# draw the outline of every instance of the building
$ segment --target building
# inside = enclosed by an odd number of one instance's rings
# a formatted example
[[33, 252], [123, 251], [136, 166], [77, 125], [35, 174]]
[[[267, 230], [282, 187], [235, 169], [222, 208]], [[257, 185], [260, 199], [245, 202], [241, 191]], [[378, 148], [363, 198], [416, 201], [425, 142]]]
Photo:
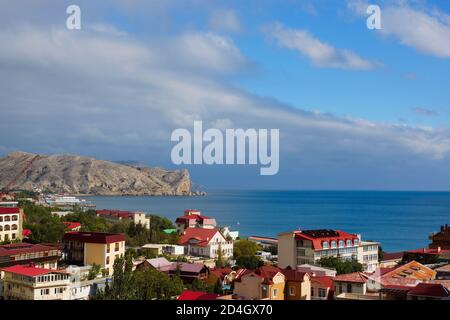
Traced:
[[361, 242], [360, 235], [352, 234], [337, 230], [332, 230], [322, 229], [320, 230], [309, 230], [288, 232], [279, 234], [278, 243], [278, 263], [281, 268], [285, 268], [289, 266], [295, 269], [298, 265], [305, 264], [316, 264], [321, 258], [328, 257], [339, 257], [343, 259], [355, 259], [363, 265], [365, 270], [375, 270], [378, 265], [378, 243], [374, 242]]
[[5, 300], [70, 300], [70, 294], [69, 289], [70, 287], [70, 276], [68, 273], [42, 268], [38, 268], [32, 265], [25, 266], [23, 265], [16, 265], [0, 269], [2, 270], [3, 276], [3, 295]]
[[324, 276], [335, 277], [337, 273], [335, 269], [333, 269], [307, 264], [297, 265], [297, 271], [309, 273], [310, 275], [318, 277], [320, 276]]
[[81, 223], [77, 222], [62, 222], [65, 224], [66, 228], [66, 230], [71, 231], [80, 231], [81, 229]]
[[102, 217], [109, 220], [116, 221], [126, 220], [134, 222], [136, 224], [140, 224], [146, 228], [146, 229], [150, 229], [150, 217], [143, 212], [119, 211], [121, 210], [97, 210], [96, 212], [97, 216]]
[[311, 300], [311, 286], [310, 275], [307, 273], [295, 270], [289, 269], [280, 269], [281, 273], [285, 276], [285, 300]]
[[250, 270], [244, 269], [239, 271], [234, 282], [234, 288], [233, 295], [235, 299], [244, 300], [285, 300], [285, 276], [278, 268], [270, 266], [263, 266], [255, 270]]
[[432, 233], [429, 237], [429, 238], [432, 242], [429, 246], [430, 249], [435, 249], [440, 248], [446, 250], [450, 250], [450, 230], [447, 223], [446, 225], [441, 226], [440, 231], [435, 233]]
[[333, 280], [334, 283], [335, 299], [342, 300], [342, 299], [361, 300], [379, 300], [380, 298], [378, 294], [368, 294], [367, 289], [367, 284], [368, 280], [367, 276], [363, 273], [359, 272], [354, 272], [354, 273], [338, 275]]
[[113, 275], [113, 267], [115, 259], [124, 256], [125, 252], [125, 236], [122, 234], [104, 233], [84, 232], [68, 232], [63, 236], [64, 245], [64, 249], [66, 256], [66, 260], [70, 263], [78, 265], [91, 265], [96, 264], [101, 266], [101, 268], [105, 269], [107, 275]]
[[181, 234], [185, 229], [193, 228], [215, 229], [217, 225], [215, 220], [216, 219], [201, 215], [201, 211], [189, 209], [184, 211], [184, 215], [176, 219], [176, 227], [177, 231]]
[[450, 250], [443, 249], [440, 247], [434, 249], [428, 248], [422, 248], [414, 250], [409, 250], [404, 252], [403, 258], [403, 262], [417, 261], [424, 264], [431, 264], [436, 263], [440, 261], [450, 261]]
[[184, 253], [184, 246], [177, 245], [161, 244], [147, 244], [143, 246], [140, 248], [150, 251], [152, 254], [157, 255], [169, 255], [176, 256], [183, 255]]
[[180, 234], [179, 245], [185, 246], [185, 254], [213, 258], [217, 258], [220, 249], [222, 252], [222, 258], [227, 259], [233, 256], [233, 241], [227, 241], [218, 228], [187, 228]]
[[274, 238], [257, 236], [251, 236], [247, 238], [247, 240], [252, 241], [260, 245], [262, 248], [267, 249], [271, 248], [272, 247], [277, 247], [278, 243], [278, 239]]
[[0, 201], [0, 207], [7, 208], [13, 208], [18, 207], [18, 201]]
[[211, 268], [209, 271], [209, 275], [205, 282], [209, 285], [214, 286], [218, 284], [220, 285], [223, 291], [227, 291], [231, 290], [231, 286], [236, 276], [237, 272], [233, 270], [230, 268]]
[[230, 238], [234, 241], [238, 239], [239, 237], [239, 231], [232, 231], [231, 232], [230, 227], [226, 226], [227, 227], [223, 227], [222, 230], [223, 235], [227, 238], [229, 237]]
[[312, 276], [310, 280], [311, 282], [311, 300], [332, 300], [334, 297], [334, 283], [333, 281], [334, 277], [328, 276]]
[[56, 247], [40, 244], [18, 243], [3, 245], [0, 246], [0, 268], [7, 267], [19, 264], [24, 265], [28, 265], [32, 263], [37, 267], [49, 269], [57, 269], [59, 259], [60, 261], [62, 255], [60, 250]]
[[0, 207], [0, 242], [21, 241], [22, 237], [23, 210], [17, 207]]
[[389, 268], [397, 266], [402, 260], [403, 258], [404, 252], [394, 252], [392, 253], [384, 253], [379, 266], [381, 268]]
[[441, 266], [435, 269], [436, 273], [436, 277], [437, 279], [446, 280], [450, 280], [450, 264], [446, 264], [446, 265]]
[[414, 288], [408, 291], [407, 298], [409, 300], [450, 300], [450, 291], [445, 287], [441, 284], [433, 283], [420, 283]]

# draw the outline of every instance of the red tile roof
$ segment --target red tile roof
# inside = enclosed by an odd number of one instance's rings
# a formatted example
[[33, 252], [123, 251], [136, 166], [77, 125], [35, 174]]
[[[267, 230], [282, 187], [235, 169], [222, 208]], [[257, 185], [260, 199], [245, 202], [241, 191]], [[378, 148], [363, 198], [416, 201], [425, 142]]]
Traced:
[[211, 229], [199, 228], [188, 228], [183, 231], [183, 232], [180, 237], [179, 241], [179, 245], [188, 245], [190, 241], [190, 240], [194, 239], [198, 242], [192, 243], [192, 245], [199, 246], [207, 246], [209, 242], [216, 234], [218, 231], [220, 234], [220, 229], [216, 228]]
[[195, 220], [197, 222], [201, 224], [204, 223], [205, 220], [213, 220], [215, 219], [206, 216], [195, 214], [191, 214], [189, 215], [185, 215], [177, 218], [176, 221], [178, 223], [186, 223], [191, 220]]
[[411, 295], [429, 297], [440, 297], [444, 298], [446, 297], [450, 297], [450, 293], [448, 289], [443, 286], [442, 284], [428, 283], [419, 283], [416, 287], [410, 290], [409, 293]]
[[297, 270], [287, 269], [281, 269], [280, 271], [285, 277], [287, 281], [302, 282], [305, 280], [305, 277], [307, 273], [298, 271]]
[[11, 208], [7, 207], [6, 208], [4, 207], [0, 207], [0, 214], [16, 214], [20, 213], [20, 208], [16, 207]]
[[395, 260], [402, 259], [404, 254], [404, 252], [394, 252], [392, 253], [384, 253], [382, 261]]
[[414, 254], [420, 254], [435, 255], [439, 255], [443, 253], [450, 253], [450, 250], [440, 249], [421, 248], [418, 249], [412, 250], [410, 250], [405, 252], [405, 253]]
[[64, 225], [65, 223], [67, 229], [71, 230], [81, 227], [81, 223], [77, 222], [64, 222]]
[[255, 275], [260, 278], [263, 279], [263, 284], [273, 284], [273, 277], [282, 270], [278, 268], [273, 266], [261, 266], [261, 267], [255, 270], [251, 270], [247, 269], [239, 270], [237, 273], [235, 280], [236, 281], [240, 282], [243, 276], [252, 274]]
[[186, 290], [179, 296], [177, 300], [216, 300], [221, 295], [210, 293], [193, 291]]
[[14, 266], [2, 268], [1, 270], [5, 272], [13, 273], [22, 275], [32, 277], [53, 272], [55, 272], [55, 270], [46, 269], [42, 268], [37, 268], [33, 266], [27, 265], [29, 266], [19, 265], [14, 265]]
[[22, 234], [24, 237], [27, 237], [31, 235], [32, 233], [33, 232], [29, 229], [23, 229]]
[[320, 283], [323, 286], [327, 288], [333, 288], [333, 280], [334, 278], [330, 276], [316, 276], [311, 278], [312, 281], [316, 281]]
[[210, 273], [216, 276], [220, 279], [223, 280], [225, 277], [226, 276], [232, 272], [232, 269], [230, 268], [211, 268], [210, 271]]
[[57, 250], [58, 248], [50, 246], [39, 244], [17, 243], [14, 244], [0, 245], [0, 257], [7, 256], [12, 256], [20, 254], [32, 253], [37, 252], [43, 252], [53, 250]]
[[107, 233], [85, 232], [66, 232], [63, 238], [66, 241], [74, 241], [88, 243], [99, 243], [104, 244], [125, 241], [125, 237], [123, 234]]
[[362, 283], [366, 283], [367, 281], [367, 276], [360, 272], [353, 272], [355, 273], [343, 274], [339, 275], [334, 278], [334, 281], [337, 282], [347, 282]]
[[329, 243], [329, 248], [331, 248], [331, 241], [336, 241], [338, 246], [338, 240], [344, 240], [346, 245], [346, 240], [351, 240], [353, 246], [353, 240], [358, 239], [357, 235], [338, 230], [327, 230], [312, 230], [294, 231], [295, 238], [301, 240], [311, 240], [312, 244], [314, 250], [322, 250], [322, 245], [325, 241]]

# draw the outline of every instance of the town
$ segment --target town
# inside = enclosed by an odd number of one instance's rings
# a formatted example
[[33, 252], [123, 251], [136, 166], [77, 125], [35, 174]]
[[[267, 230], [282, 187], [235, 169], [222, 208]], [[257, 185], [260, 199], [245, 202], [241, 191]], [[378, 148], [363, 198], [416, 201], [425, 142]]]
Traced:
[[438, 231], [430, 234], [428, 248], [414, 248], [401, 252], [383, 252], [381, 242], [364, 240], [364, 235], [329, 229], [307, 230], [280, 230], [277, 238], [255, 236], [241, 237], [238, 231], [218, 224], [215, 218], [194, 209], [186, 209], [174, 222], [160, 216], [139, 212], [114, 210], [96, 210], [95, 205], [70, 196], [15, 192], [0, 194], [0, 299], [7, 300], [284, 300], [450, 300], [450, 230], [447, 224], [442, 225]]

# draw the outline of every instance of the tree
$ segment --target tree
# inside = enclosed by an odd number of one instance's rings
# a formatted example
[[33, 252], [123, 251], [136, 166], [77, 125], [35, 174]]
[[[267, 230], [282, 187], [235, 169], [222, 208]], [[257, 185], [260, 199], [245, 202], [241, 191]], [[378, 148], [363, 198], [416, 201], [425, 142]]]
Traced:
[[263, 265], [264, 265], [263, 261], [258, 257], [254, 255], [242, 255], [236, 258], [236, 265], [240, 268], [252, 269], [256, 269]]
[[234, 256], [236, 259], [240, 256], [251, 256], [256, 254], [257, 252], [261, 250], [261, 247], [257, 244], [255, 242], [247, 240], [243, 240], [235, 241], [233, 250]]
[[96, 278], [97, 276], [101, 271], [101, 266], [95, 263], [94, 263], [91, 268], [88, 274], [88, 280], [92, 280]]
[[339, 257], [322, 257], [318, 262], [320, 266], [325, 267], [331, 268], [335, 269], [338, 275], [341, 274], [345, 274], [355, 272], [362, 272], [363, 270], [363, 265], [353, 258], [350, 260], [345, 260]]
[[220, 243], [219, 243], [217, 256], [216, 263], [215, 263], [217, 268], [223, 268], [225, 265], [225, 263], [223, 255], [222, 247]]

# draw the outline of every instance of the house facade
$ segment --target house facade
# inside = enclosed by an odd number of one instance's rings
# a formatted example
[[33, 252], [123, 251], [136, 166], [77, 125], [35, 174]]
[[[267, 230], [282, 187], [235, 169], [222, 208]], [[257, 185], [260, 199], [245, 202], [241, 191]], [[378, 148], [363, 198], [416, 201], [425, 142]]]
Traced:
[[0, 243], [3, 242], [18, 241], [22, 240], [23, 210], [17, 207], [0, 207]]
[[64, 235], [64, 249], [66, 256], [66, 260], [70, 263], [78, 265], [91, 265], [96, 264], [101, 266], [101, 268], [105, 269], [107, 275], [112, 275], [114, 262], [118, 258], [124, 256], [125, 252], [125, 237], [123, 234], [103, 233], [79, 232], [69, 232]]
[[285, 277], [282, 272], [280, 272], [278, 268], [267, 266], [263, 266], [256, 270], [241, 270], [235, 278], [233, 295], [236, 299], [247, 300], [285, 300]]
[[217, 258], [220, 250], [222, 251], [222, 258], [227, 259], [233, 256], [233, 241], [227, 241], [218, 228], [208, 229], [210, 228], [187, 228], [180, 234], [179, 245], [185, 246], [185, 254], [189, 255], [202, 257]]
[[354, 259], [363, 264], [365, 271], [371, 270], [375, 270], [378, 265], [378, 243], [372, 242], [361, 242], [360, 235], [352, 234], [343, 231], [322, 229], [320, 230], [309, 230], [288, 232], [279, 234], [278, 241], [278, 262], [280, 267], [284, 268], [288, 267], [295, 268], [299, 265], [306, 264], [316, 264], [321, 258], [330, 257], [338, 257], [349, 260]]
[[56, 270], [58, 266], [58, 261], [62, 258], [61, 249], [51, 246], [39, 244], [19, 243], [12, 243], [14, 244], [2, 245], [0, 247], [0, 268], [7, 267], [19, 264], [24, 265], [28, 265], [32, 263], [37, 267]]
[[198, 228], [211, 229], [215, 229], [217, 225], [215, 219], [202, 215], [200, 211], [196, 210], [189, 209], [184, 211], [184, 215], [175, 220], [177, 232], [181, 233], [185, 230], [189, 228]]
[[150, 222], [151, 218], [143, 212], [122, 211], [118, 210], [97, 210], [96, 212], [97, 216], [102, 217], [106, 219], [114, 221], [127, 220], [132, 221], [136, 224], [140, 224], [146, 228], [146, 229], [150, 229]]

